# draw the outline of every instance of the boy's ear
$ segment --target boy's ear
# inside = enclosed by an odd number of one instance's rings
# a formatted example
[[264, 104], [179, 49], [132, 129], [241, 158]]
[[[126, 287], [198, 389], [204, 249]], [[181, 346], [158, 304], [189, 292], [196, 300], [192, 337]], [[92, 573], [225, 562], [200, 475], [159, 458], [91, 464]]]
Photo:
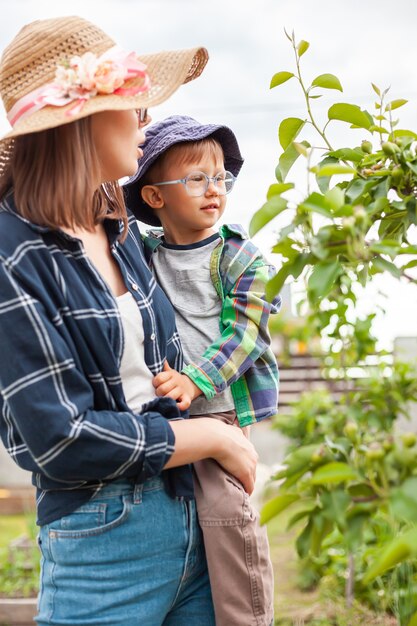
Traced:
[[163, 197], [158, 186], [150, 185], [145, 185], [141, 190], [141, 195], [143, 200], [153, 209], [159, 209], [163, 208], [164, 204]]

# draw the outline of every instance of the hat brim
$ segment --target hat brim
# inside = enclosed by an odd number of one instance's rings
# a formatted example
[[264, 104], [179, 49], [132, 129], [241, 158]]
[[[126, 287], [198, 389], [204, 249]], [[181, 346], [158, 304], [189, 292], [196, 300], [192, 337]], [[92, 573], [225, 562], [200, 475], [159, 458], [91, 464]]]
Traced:
[[[105, 110], [125, 110], [139, 108], [148, 108], [158, 105], [166, 100], [183, 84], [191, 81], [200, 76], [208, 60], [208, 53], [204, 46], [190, 49], [160, 52], [153, 54], [139, 56], [140, 61], [146, 64], [151, 83], [150, 90], [136, 95], [97, 95], [86, 101], [79, 112], [70, 115], [69, 111], [74, 103], [62, 107], [52, 106], [47, 106], [18, 122], [11, 131], [0, 140], [0, 173], [5, 167], [13, 138], [23, 135], [57, 127]], [[141, 83], [142, 78], [134, 78], [124, 83], [124, 88], [133, 87]]]

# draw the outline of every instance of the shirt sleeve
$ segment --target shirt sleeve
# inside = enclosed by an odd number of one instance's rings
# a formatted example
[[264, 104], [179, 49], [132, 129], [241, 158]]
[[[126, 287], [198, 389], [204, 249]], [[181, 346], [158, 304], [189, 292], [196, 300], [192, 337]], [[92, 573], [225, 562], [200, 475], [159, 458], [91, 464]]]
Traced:
[[[12, 270], [0, 263], [0, 344], [2, 351], [0, 362], [0, 388], [3, 400], [3, 414], [10, 425], [6, 438], [15, 436], [16, 442], [9, 441], [9, 448], [25, 445], [33, 462], [33, 469], [57, 481], [70, 484], [75, 481], [105, 479], [126, 476], [138, 476], [143, 479], [160, 473], [173, 452], [175, 439], [170, 424], [160, 412], [172, 412], [173, 406], [164, 404], [159, 412], [157, 403], [152, 403], [144, 414], [137, 414], [127, 411], [97, 409], [92, 388], [68, 336], [59, 315], [52, 319], [45, 306], [30, 294]], [[17, 442], [16, 430], [21, 441]]]
[[274, 273], [274, 268], [266, 263], [263, 259], [257, 258], [238, 278], [229, 293], [225, 294], [221, 314], [221, 325], [223, 329], [217, 340], [210, 345], [199, 360], [189, 364], [181, 370], [201, 389], [208, 401], [242, 376], [268, 348], [270, 344], [270, 336], [268, 328], [269, 315], [278, 311], [281, 303], [279, 296], [271, 304], [265, 300], [265, 285]]

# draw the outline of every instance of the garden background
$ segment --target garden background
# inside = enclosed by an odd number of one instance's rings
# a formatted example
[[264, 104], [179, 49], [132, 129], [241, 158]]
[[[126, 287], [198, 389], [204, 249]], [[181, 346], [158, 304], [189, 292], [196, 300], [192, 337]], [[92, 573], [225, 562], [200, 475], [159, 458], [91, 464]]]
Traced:
[[[70, 12], [64, 2], [48, 3], [19, 0], [10, 7], [0, 2], [3, 28], [0, 34], [0, 50], [4, 47], [22, 24], [37, 18], [76, 13], [98, 23], [126, 48], [143, 52], [204, 44], [209, 50], [212, 59], [200, 80], [181, 89], [169, 102], [153, 111], [154, 121], [172, 113], [188, 114], [204, 122], [226, 123], [236, 132], [246, 161], [235, 190], [230, 199], [224, 221], [241, 223], [248, 228], [253, 214], [263, 205], [269, 185], [275, 182], [275, 168], [283, 146], [278, 143], [278, 127], [284, 118], [306, 118], [305, 105], [295, 80], [270, 92], [271, 76], [282, 70], [294, 72], [294, 57], [283, 27], [291, 35], [293, 28], [299, 57], [303, 56], [303, 73], [307, 82], [326, 72], [338, 76], [343, 84], [343, 96], [333, 80], [325, 99], [314, 102], [315, 118], [324, 125], [329, 107], [336, 102], [353, 103], [369, 110], [373, 108], [377, 93], [390, 86], [390, 99], [403, 98], [409, 102], [400, 109], [401, 128], [415, 129], [416, 97], [415, 54], [417, 45], [414, 35], [417, 11], [412, 2], [403, 0], [393, 5], [388, 2], [323, 2], [262, 0], [255, 5], [247, 1], [212, 2], [209, 6], [201, 2], [160, 0], [154, 1], [72, 2]], [[366, 622], [378, 624], [410, 624], [411, 609], [398, 611], [392, 602], [404, 602], [396, 591], [401, 588], [412, 605], [415, 577], [414, 566], [399, 572], [397, 581], [382, 579], [382, 597], [386, 592], [384, 584], [390, 585], [388, 605], [362, 593], [369, 608], [352, 602], [348, 595], [348, 608], [332, 579], [345, 577], [346, 566], [337, 544], [325, 547], [325, 553], [335, 557], [330, 565], [310, 560], [310, 580], [300, 579], [304, 594], [296, 590], [300, 581], [293, 544], [300, 529], [287, 530], [288, 515], [283, 518], [273, 518], [269, 526], [277, 577], [277, 624], [358, 625]], [[297, 446], [316, 445], [321, 435], [328, 449], [309, 449], [312, 464], [308, 470], [322, 469], [321, 450], [335, 455], [326, 460], [338, 461], [351, 450], [328, 438], [346, 436], [358, 454], [377, 461], [376, 448], [345, 427], [354, 414], [347, 414], [339, 433], [335, 426], [341, 411], [324, 395], [298, 408], [297, 418], [302, 425], [296, 433], [283, 428]], [[391, 350], [394, 337], [415, 336], [416, 287], [386, 274], [367, 286], [357, 313], [365, 315], [382, 303], [386, 314], [377, 313], [373, 328], [380, 347]], [[24, 549], [14, 558], [10, 539], [26, 525], [29, 536], [35, 533], [30, 515], [12, 519], [0, 519], [3, 539], [0, 555], [13, 564], [4, 568], [0, 591], [7, 592], [7, 582], [15, 575], [23, 577], [26, 559], [31, 558]], [[407, 408], [407, 400], [415, 400], [414, 373], [398, 372], [398, 387], [388, 390], [385, 386], [394, 369], [371, 388], [376, 397], [396, 397], [398, 415]], [[271, 252], [279, 231], [289, 220], [285, 212], [255, 234], [255, 241], [279, 268], [283, 258]], [[330, 520], [342, 531], [346, 521], [340, 518], [344, 490], [331, 488], [320, 494], [318, 475], [314, 495], [329, 503], [323, 529]], [[352, 131], [345, 124], [333, 124], [329, 135], [334, 146], [356, 147], [364, 139], [363, 127]], [[299, 158], [288, 179], [295, 184], [292, 203], [301, 203], [308, 190], [306, 161]], [[271, 458], [271, 444], [267, 453], [271, 472], [283, 461], [282, 441], [274, 433], [269, 442], [277, 446], [276, 459]], [[295, 310], [289, 304], [302, 298], [302, 287], [284, 291], [284, 304], [291, 315]], [[296, 338], [295, 349], [303, 351], [299, 334], [287, 327], [274, 330]], [[383, 501], [388, 492], [382, 493], [378, 466], [373, 473], [377, 495]], [[390, 533], [383, 528], [385, 517], [379, 526], [379, 543], [391, 540]], [[312, 547], [311, 537], [305, 538], [299, 552], [305, 558]], [[317, 428], [313, 439], [311, 430], [304, 427], [306, 412]], [[330, 426], [323, 426], [323, 410], [335, 418]], [[415, 458], [408, 473], [401, 474], [402, 481], [415, 475]], [[358, 477], [351, 473], [333, 482], [342, 484]], [[307, 209], [328, 211], [328, 206], [313, 203]], [[343, 206], [337, 203], [332, 195], [330, 211], [337, 211]], [[390, 423], [384, 422], [384, 436], [391, 436]], [[405, 450], [414, 447], [410, 438], [401, 444]], [[0, 133], [7, 132], [7, 123], [1, 121]], [[381, 284], [389, 298], [379, 297]], [[387, 247], [376, 252], [386, 256]], [[364, 572], [359, 571], [358, 579], [361, 584]], [[371, 88], [371, 81], [382, 89]]]

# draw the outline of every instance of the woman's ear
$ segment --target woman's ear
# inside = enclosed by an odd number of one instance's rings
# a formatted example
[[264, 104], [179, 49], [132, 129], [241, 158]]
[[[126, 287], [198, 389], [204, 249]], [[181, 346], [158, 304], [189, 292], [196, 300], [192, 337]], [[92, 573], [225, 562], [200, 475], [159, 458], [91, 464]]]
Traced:
[[143, 200], [153, 209], [159, 209], [163, 208], [164, 204], [164, 200], [160, 190], [158, 186], [152, 185], [145, 185], [141, 190], [141, 195]]

